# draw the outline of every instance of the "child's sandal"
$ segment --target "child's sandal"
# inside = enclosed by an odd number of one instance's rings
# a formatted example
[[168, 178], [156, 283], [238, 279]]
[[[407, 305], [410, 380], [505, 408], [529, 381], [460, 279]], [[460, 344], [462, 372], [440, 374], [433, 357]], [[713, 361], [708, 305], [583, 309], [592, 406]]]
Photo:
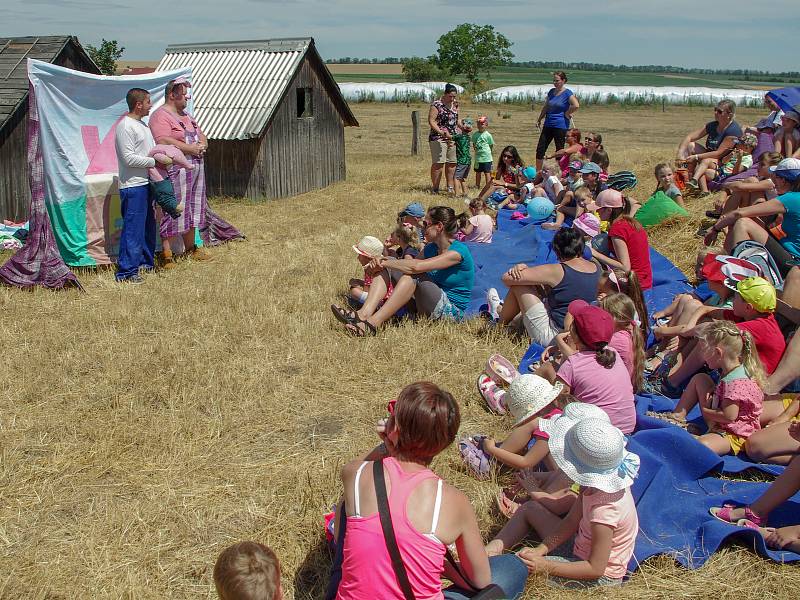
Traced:
[[499, 389], [496, 383], [486, 374], [481, 374], [477, 379], [476, 383], [479, 393], [484, 400], [491, 411], [497, 414], [505, 414], [507, 411], [504, 400], [505, 392]]
[[465, 438], [459, 442], [459, 450], [463, 460], [473, 475], [479, 479], [486, 479], [490, 476], [491, 465], [487, 454], [483, 450], [479, 449], [475, 442], [472, 438]]
[[729, 524], [740, 524], [740, 522], [745, 520], [758, 527], [762, 527], [766, 525], [767, 519], [753, 513], [749, 505], [743, 507], [745, 516], [744, 519], [738, 519], [734, 520], [731, 514], [732, 510], [742, 507], [734, 504], [727, 503], [720, 507], [711, 507], [708, 512], [714, 517], [719, 520]]
[[499, 354], [494, 354], [489, 357], [486, 366], [486, 374], [499, 385], [508, 385], [520, 375], [519, 371], [514, 367], [508, 359]]

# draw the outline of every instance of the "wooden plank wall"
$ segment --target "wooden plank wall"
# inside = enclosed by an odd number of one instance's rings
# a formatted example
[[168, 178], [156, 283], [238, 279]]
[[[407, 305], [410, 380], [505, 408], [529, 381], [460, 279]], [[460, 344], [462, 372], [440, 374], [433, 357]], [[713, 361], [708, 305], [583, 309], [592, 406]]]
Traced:
[[0, 135], [0, 219], [9, 219], [17, 222], [27, 220], [30, 201], [30, 189], [28, 180], [27, 155], [27, 105], [19, 108], [6, 123]]
[[[345, 150], [343, 124], [339, 113], [327, 93], [310, 61], [306, 59], [299, 69], [274, 117], [270, 126], [260, 140], [229, 141], [211, 140], [209, 144], [206, 172], [210, 195], [239, 196], [257, 200], [283, 198], [325, 187], [345, 178]], [[313, 118], [297, 118], [297, 87], [313, 88]]]

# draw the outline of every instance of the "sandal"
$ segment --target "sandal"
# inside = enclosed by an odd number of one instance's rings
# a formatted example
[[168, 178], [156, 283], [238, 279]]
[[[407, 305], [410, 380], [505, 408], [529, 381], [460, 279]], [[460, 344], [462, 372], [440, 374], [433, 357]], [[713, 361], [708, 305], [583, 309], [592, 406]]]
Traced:
[[486, 366], [486, 374], [499, 385], [508, 385], [520, 375], [519, 371], [511, 364], [509, 360], [499, 354], [494, 354], [489, 357]]
[[362, 337], [375, 336], [377, 333], [377, 328], [367, 321], [358, 320], [354, 322], [348, 323], [345, 326], [348, 333], [355, 337]]
[[486, 453], [477, 446], [474, 438], [465, 438], [459, 442], [459, 450], [462, 458], [473, 475], [480, 479], [487, 479], [490, 473], [491, 467], [489, 459]]
[[507, 410], [505, 405], [504, 398], [506, 392], [500, 389], [494, 381], [486, 374], [481, 374], [477, 379], [476, 383], [479, 393], [485, 401], [489, 409], [493, 412], [499, 414], [505, 414]]
[[517, 502], [508, 496], [505, 491], [501, 491], [496, 498], [497, 505], [499, 510], [506, 518], [511, 519], [518, 509], [520, 508], [521, 504]]
[[330, 307], [335, 317], [342, 323], [346, 325], [349, 324], [355, 324], [361, 320], [355, 311], [341, 307], [336, 304], [332, 304]]
[[744, 506], [745, 518], [734, 521], [731, 515], [732, 510], [741, 506], [735, 504], [727, 503], [720, 507], [713, 507], [709, 508], [709, 513], [717, 519], [723, 522], [734, 525], [738, 525], [745, 520], [756, 527], [762, 527], [766, 525], [767, 519], [753, 513], [748, 504]]

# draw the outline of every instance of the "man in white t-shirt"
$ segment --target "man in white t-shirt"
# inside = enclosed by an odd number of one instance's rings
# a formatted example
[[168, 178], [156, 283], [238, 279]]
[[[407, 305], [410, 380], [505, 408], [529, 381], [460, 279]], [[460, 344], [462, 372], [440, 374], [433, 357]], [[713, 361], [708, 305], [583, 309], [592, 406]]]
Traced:
[[116, 279], [122, 282], [141, 283], [140, 269], [153, 270], [154, 260], [156, 240], [156, 225], [149, 183], [148, 168], [155, 166], [156, 160], [147, 155], [155, 145], [151, 132], [141, 119], [150, 113], [151, 103], [149, 92], [141, 88], [132, 88], [127, 92], [126, 99], [129, 112], [117, 125], [115, 133], [115, 145], [119, 171], [119, 186], [123, 224], [120, 243]]

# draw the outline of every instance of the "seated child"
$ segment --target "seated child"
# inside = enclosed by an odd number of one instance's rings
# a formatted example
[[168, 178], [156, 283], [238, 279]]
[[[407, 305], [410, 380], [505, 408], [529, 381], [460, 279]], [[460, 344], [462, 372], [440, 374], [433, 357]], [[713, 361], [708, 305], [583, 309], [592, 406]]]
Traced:
[[518, 555], [531, 571], [548, 574], [548, 585], [566, 588], [584, 588], [602, 585], [621, 585], [634, 550], [638, 527], [638, 516], [630, 488], [638, 472], [640, 461], [636, 454], [626, 451], [624, 433], [602, 419], [585, 419], [574, 421], [562, 417], [556, 420], [551, 429], [549, 442], [552, 458], [570, 479], [581, 486], [580, 494], [566, 517], [562, 519], [534, 501], [526, 502], [486, 547], [487, 555], [497, 555], [521, 542], [532, 528], [542, 541], [538, 547], [521, 549]]
[[617, 293], [604, 296], [599, 303], [600, 307], [607, 311], [614, 319], [614, 333], [608, 345], [615, 350], [625, 366], [629, 374], [634, 392], [637, 393], [643, 388], [644, 357], [644, 349], [645, 343], [635, 305], [632, 299], [623, 293]]
[[193, 170], [193, 166], [179, 149], [171, 145], [156, 145], [147, 155], [156, 158], [156, 165], [148, 169], [151, 190], [156, 204], [167, 214], [174, 218], [180, 217], [184, 208], [184, 202], [178, 203], [174, 191], [168, 172], [166, 168], [174, 163], [182, 169]]
[[[736, 290], [731, 310], [716, 309], [706, 310], [705, 318], [732, 320], [740, 331], [748, 331], [752, 336], [760, 360], [767, 374], [771, 374], [777, 367], [786, 347], [784, 337], [774, 316], [777, 300], [775, 288], [767, 281], [760, 277], [750, 277], [736, 282]], [[681, 390], [678, 386], [700, 370], [704, 363], [703, 354], [700, 350], [695, 337], [695, 330], [691, 329], [681, 335], [689, 340], [680, 350], [676, 357], [676, 362], [661, 383], [661, 391], [664, 395], [674, 398], [680, 396]]]
[[393, 283], [386, 269], [373, 267], [375, 260], [383, 256], [385, 248], [384, 243], [372, 236], [364, 236], [357, 244], [352, 246], [364, 271], [364, 279], [351, 279], [349, 283], [349, 296], [353, 301], [363, 305], [357, 312], [334, 304], [330, 306], [335, 317], [343, 323], [347, 324], [366, 320], [377, 310], [379, 306], [389, 298], [393, 292]]
[[576, 300], [569, 304], [568, 312], [572, 317], [572, 322], [567, 332], [559, 334], [555, 337], [556, 344], [563, 358], [563, 362], [556, 372], [552, 365], [545, 363], [536, 373], [553, 382], [558, 380], [564, 383], [566, 393], [571, 393], [584, 402], [596, 405], [607, 413], [612, 423], [626, 434], [632, 433], [637, 422], [631, 378], [624, 364], [614, 349], [609, 346], [615, 327], [614, 318], [603, 309], [581, 300]]
[[558, 175], [560, 173], [554, 161], [550, 160], [543, 161], [542, 172], [542, 180], [541, 184], [535, 187], [534, 194], [537, 196], [545, 196], [553, 203], [557, 202], [559, 195], [564, 188]]
[[739, 208], [744, 208], [768, 200], [774, 199], [778, 195], [770, 175], [769, 168], [778, 164], [783, 159], [779, 153], [766, 151], [760, 155], [758, 162], [757, 176], [723, 183], [721, 188], [729, 194], [725, 200], [715, 205], [715, 210], [707, 212], [707, 216], [715, 218], [733, 211]]
[[601, 168], [601, 172], [599, 178], [601, 182], [606, 182], [609, 178], [608, 170], [610, 163], [609, 157], [607, 153], [604, 149], [598, 149], [583, 162], [592, 162], [596, 164]]
[[402, 223], [396, 226], [389, 236], [384, 242], [384, 254], [388, 256], [393, 256], [399, 259], [408, 258], [416, 258], [420, 252], [419, 244], [419, 240], [416, 229], [413, 225]]
[[556, 208], [556, 221], [549, 223], [542, 224], [542, 229], [557, 230], [562, 226], [567, 216], [577, 217], [581, 215], [592, 202], [593, 198], [590, 189], [585, 186], [581, 186], [573, 192], [569, 189], [563, 190], [560, 198], [560, 202]]
[[674, 411], [666, 416], [673, 420], [684, 422], [689, 411], [699, 402], [703, 418], [708, 426], [708, 433], [700, 436], [699, 441], [719, 455], [738, 454], [751, 434], [760, 429], [759, 415], [761, 414], [764, 396], [761, 386], [764, 381], [764, 373], [756, 353], [752, 337], [748, 331], [741, 331], [731, 321], [713, 321], [696, 327], [696, 333], [704, 360], [710, 369], [719, 369], [721, 377], [717, 385], [708, 374], [700, 373], [693, 376]]
[[665, 221], [681, 217], [688, 217], [690, 213], [686, 211], [682, 193], [674, 183], [673, 171], [667, 163], [659, 163], [655, 169], [655, 176], [657, 180], [657, 188], [649, 198], [634, 213], [635, 218], [645, 227], [655, 226]]
[[573, 192], [584, 185], [580, 170], [583, 166], [583, 162], [579, 160], [574, 160], [569, 162], [568, 167], [568, 173], [566, 177], [563, 181], [564, 186]]
[[573, 220], [572, 227], [580, 232], [584, 239], [584, 249], [583, 258], [587, 260], [592, 260], [591, 244], [593, 239], [600, 233], [600, 220], [596, 215], [590, 212], [585, 212]]
[[262, 544], [250, 541], [243, 541], [226, 548], [219, 556], [214, 567], [213, 576], [216, 589], [220, 600], [281, 600], [283, 596], [280, 578], [280, 564], [274, 552], [268, 547]]
[[[529, 452], [539, 446], [538, 453], [546, 457], [544, 461], [549, 470], [543, 471], [535, 471], [533, 466], [522, 469], [518, 475], [517, 484], [503, 490], [498, 496], [498, 508], [509, 519], [525, 500], [534, 500], [553, 513], [559, 515], [564, 515], [570, 510], [580, 492], [580, 486], [571, 482], [560, 470], [549, 456], [548, 440], [549, 436], [548, 431], [558, 419], [563, 418], [575, 421], [591, 418], [598, 419], [608, 422], [608, 415], [601, 409], [596, 406], [580, 402], [572, 395], [560, 395], [555, 402], [562, 404], [564, 410], [551, 411], [551, 416], [539, 418], [539, 429], [533, 433], [527, 445]], [[503, 444], [503, 448], [508, 450], [509, 437]]]
[[502, 401], [514, 419], [514, 428], [509, 436], [499, 445], [489, 436], [476, 436], [462, 440], [459, 447], [462, 457], [475, 476], [482, 479], [488, 477], [490, 471], [492, 458], [505, 465], [518, 469], [534, 467], [547, 458], [548, 452], [545, 444], [535, 444], [537, 438], [542, 438], [538, 425], [540, 417], [549, 418], [561, 413], [558, 398], [562, 388], [560, 384], [553, 384], [538, 376], [524, 373], [512, 381], [506, 394], [494, 389], [496, 385], [487, 375], [483, 374], [478, 378], [478, 388], [487, 403]]
[[753, 163], [752, 153], [755, 149], [757, 144], [757, 138], [754, 134], [748, 133], [743, 135], [735, 141], [733, 151], [727, 157], [720, 161], [719, 166], [715, 169], [706, 169], [705, 173], [701, 177], [705, 178], [707, 182], [714, 180], [721, 181], [728, 177], [735, 175], [750, 168]]
[[469, 210], [472, 216], [467, 219], [465, 214], [461, 216], [464, 223], [460, 222], [460, 229], [464, 234], [464, 242], [487, 243], [491, 243], [494, 229], [494, 221], [485, 211], [487, 207], [485, 201], [480, 198], [477, 198], [470, 201], [469, 206]]

